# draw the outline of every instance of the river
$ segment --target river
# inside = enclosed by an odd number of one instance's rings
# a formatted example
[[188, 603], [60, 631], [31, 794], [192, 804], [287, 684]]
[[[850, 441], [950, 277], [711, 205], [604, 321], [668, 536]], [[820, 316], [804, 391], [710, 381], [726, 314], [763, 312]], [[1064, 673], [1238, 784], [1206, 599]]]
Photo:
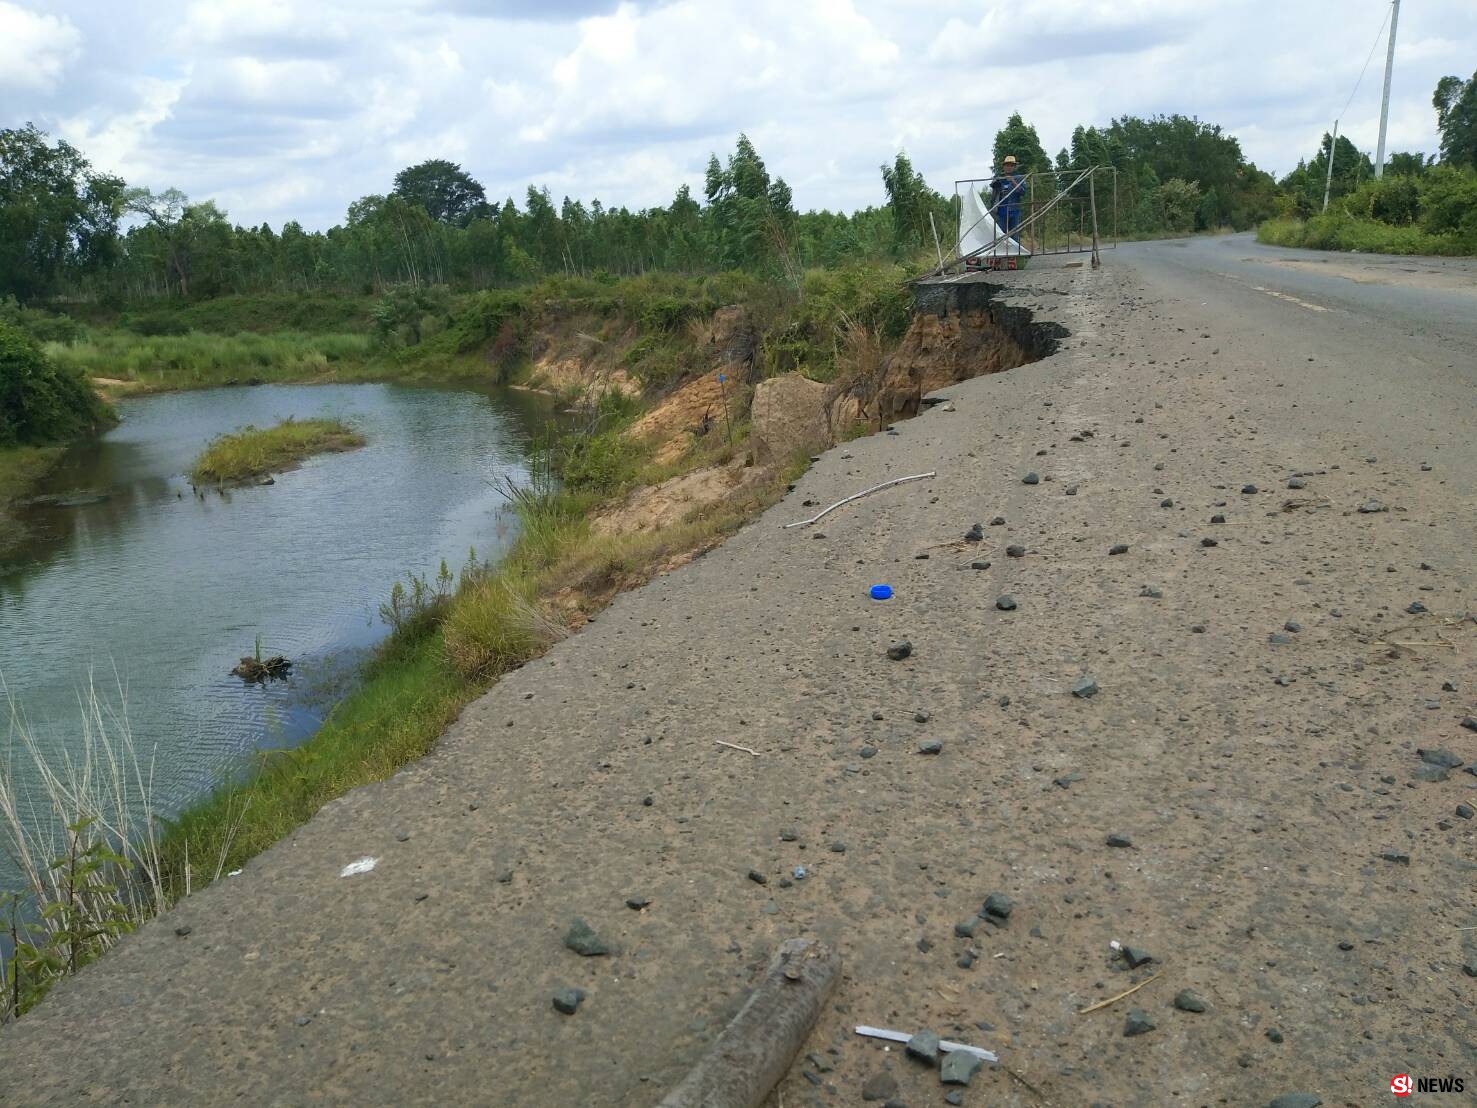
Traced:
[[[249, 763], [250, 751], [301, 743], [353, 684], [357, 665], [387, 630], [377, 613], [393, 584], [411, 572], [434, 576], [442, 559], [458, 570], [474, 548], [479, 559], [496, 558], [513, 536], [515, 521], [495, 482], [505, 476], [523, 480], [529, 443], [551, 414], [547, 400], [529, 393], [460, 391], [388, 385], [234, 387], [127, 399], [117, 405], [122, 423], [100, 439], [73, 448], [38, 493], [89, 491], [106, 497], [93, 503], [31, 508], [21, 517], [34, 536], [0, 565], [0, 678], [20, 722], [54, 758], [76, 748], [82, 731], [81, 700], [91, 685], [119, 730], [125, 723], [142, 758], [152, 767], [155, 808], [173, 812]], [[342, 417], [367, 436], [362, 450], [313, 458], [267, 485], [196, 494], [183, 475], [209, 440], [237, 428], [319, 416]], [[229, 672], [242, 656], [253, 653], [259, 637], [263, 655], [283, 654], [294, 662], [291, 678], [262, 685], [246, 683]], [[12, 719], [0, 718], [0, 755], [21, 762]], [[0, 889], [15, 887], [17, 873], [0, 855]]]

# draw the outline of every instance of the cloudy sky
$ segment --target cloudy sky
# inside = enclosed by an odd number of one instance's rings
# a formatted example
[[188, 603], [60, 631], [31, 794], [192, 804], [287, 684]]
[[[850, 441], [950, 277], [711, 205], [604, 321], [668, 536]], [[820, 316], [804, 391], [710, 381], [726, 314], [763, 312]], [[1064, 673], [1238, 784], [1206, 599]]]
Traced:
[[[903, 148], [937, 188], [986, 169], [993, 136], [1011, 110], [1020, 110], [1054, 154], [1077, 123], [1106, 123], [1113, 115], [1182, 112], [1223, 124], [1257, 164], [1281, 175], [1311, 150], [1346, 101], [1389, 7], [1381, 0], [628, 0], [0, 0], [0, 127], [32, 122], [80, 147], [96, 165], [157, 189], [172, 186], [220, 203], [237, 222], [329, 226], [362, 194], [387, 191], [395, 170], [431, 156], [457, 160], [497, 196], [521, 197], [530, 180], [563, 194], [633, 206], [666, 203], [683, 180], [699, 187], [709, 152], [727, 152], [741, 129], [753, 139], [770, 168], [791, 182], [798, 206], [851, 209], [880, 201], [879, 164]], [[1430, 95], [1440, 76], [1477, 70], [1477, 4], [1472, 0], [1405, 0], [1399, 23], [1389, 148], [1436, 150]], [[1384, 48], [1382, 43], [1340, 128], [1363, 148], [1375, 149]]]

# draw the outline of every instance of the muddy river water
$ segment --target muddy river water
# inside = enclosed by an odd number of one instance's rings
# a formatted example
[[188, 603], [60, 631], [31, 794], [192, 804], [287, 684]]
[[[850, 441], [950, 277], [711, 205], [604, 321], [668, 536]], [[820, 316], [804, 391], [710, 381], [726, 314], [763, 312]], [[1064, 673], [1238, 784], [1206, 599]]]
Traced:
[[[494, 558], [512, 537], [514, 522], [496, 483], [502, 476], [522, 477], [529, 444], [551, 415], [546, 400], [528, 393], [459, 391], [382, 385], [240, 387], [135, 398], [119, 403], [120, 425], [100, 440], [74, 448], [40, 493], [85, 493], [68, 506], [31, 507], [21, 517], [33, 536], [0, 565], [0, 756], [19, 770], [18, 728], [24, 727], [57, 758], [80, 742], [83, 703], [94, 689], [110, 729], [128, 729], [141, 756], [151, 763], [156, 806], [171, 812], [249, 763], [252, 750], [300, 743], [353, 684], [356, 665], [387, 630], [377, 613], [395, 581], [413, 573], [434, 575], [442, 559], [459, 569], [474, 547], [479, 558]], [[268, 485], [197, 495], [183, 475], [210, 438], [242, 427], [326, 415], [341, 417], [363, 432], [369, 443], [356, 452], [314, 458]], [[295, 663], [290, 679], [258, 686], [231, 675], [233, 665], [255, 650], [259, 636], [263, 654], [283, 654]], [[15, 886], [10, 860], [0, 856], [0, 889]]]

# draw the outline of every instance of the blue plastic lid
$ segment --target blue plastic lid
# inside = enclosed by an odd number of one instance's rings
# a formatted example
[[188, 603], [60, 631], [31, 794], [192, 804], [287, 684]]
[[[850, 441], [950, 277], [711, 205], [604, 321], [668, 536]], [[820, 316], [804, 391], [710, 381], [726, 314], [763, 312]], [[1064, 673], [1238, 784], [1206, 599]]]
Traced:
[[886, 584], [876, 584], [870, 587], [869, 592], [870, 597], [875, 600], [885, 600], [890, 599], [893, 595], [893, 591], [891, 586]]

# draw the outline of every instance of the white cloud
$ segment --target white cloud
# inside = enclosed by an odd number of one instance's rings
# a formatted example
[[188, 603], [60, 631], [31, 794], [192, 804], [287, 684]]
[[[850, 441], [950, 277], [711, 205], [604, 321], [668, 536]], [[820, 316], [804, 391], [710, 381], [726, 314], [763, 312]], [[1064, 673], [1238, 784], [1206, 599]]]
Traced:
[[12, 3], [0, 1], [0, 87], [47, 92], [54, 89], [67, 67], [80, 53], [82, 37], [76, 26], [67, 17], [35, 13]]
[[[1018, 109], [1054, 155], [1078, 124], [1104, 125], [1116, 115], [1182, 112], [1225, 125], [1259, 165], [1283, 173], [1311, 152], [1347, 99], [1387, 8], [1386, 0], [1347, 0], [1333, 20], [1323, 0], [1075, 0], [631, 0], [109, 0], [47, 0], [44, 15], [39, 0], [0, 0], [0, 85], [9, 125], [29, 119], [75, 143], [99, 165], [154, 188], [177, 186], [197, 198], [215, 197], [239, 222], [328, 226], [359, 196], [385, 191], [404, 164], [435, 155], [458, 161], [497, 197], [521, 198], [529, 182], [608, 206], [665, 204], [682, 182], [699, 188], [709, 153], [727, 154], [740, 130], [752, 137], [772, 172], [786, 176], [801, 207], [855, 208], [881, 202], [878, 166], [904, 146], [924, 176], [943, 190], [986, 166], [996, 130]], [[1402, 10], [1390, 126], [1390, 148], [1433, 151], [1437, 144], [1429, 94], [1442, 74], [1470, 75], [1477, 9], [1470, 0], [1425, 0]], [[1381, 45], [1340, 127], [1363, 147], [1374, 146], [1384, 50]]]

